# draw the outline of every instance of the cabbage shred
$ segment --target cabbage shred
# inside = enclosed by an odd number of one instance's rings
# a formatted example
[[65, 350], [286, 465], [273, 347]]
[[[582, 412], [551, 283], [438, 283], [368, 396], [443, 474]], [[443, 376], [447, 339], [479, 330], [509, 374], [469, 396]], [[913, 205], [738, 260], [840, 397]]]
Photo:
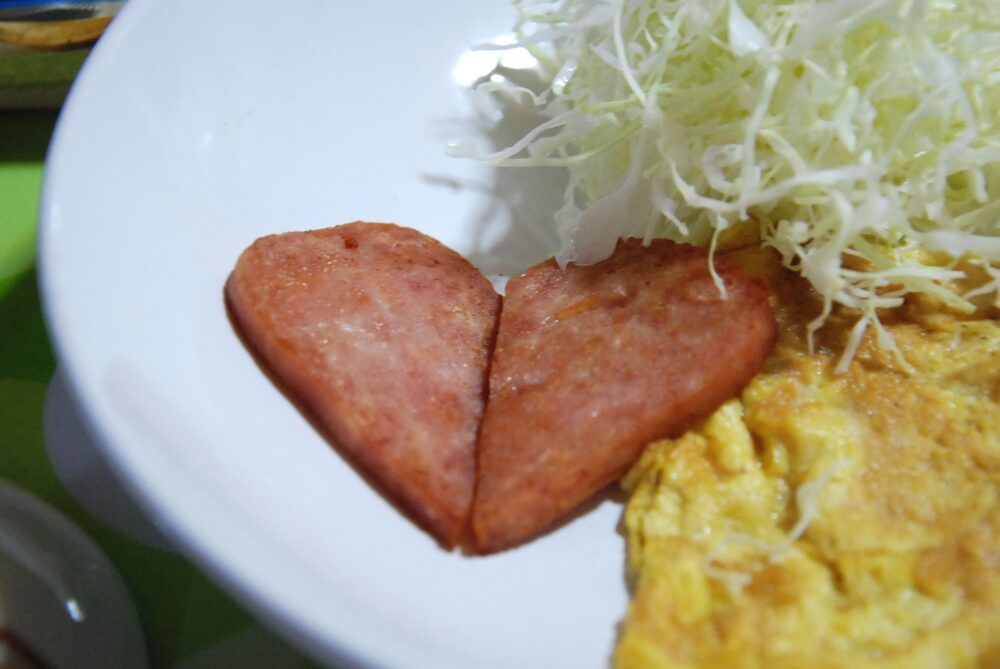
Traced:
[[875, 327], [881, 344], [895, 348], [879, 322], [877, 310], [899, 306], [909, 293], [929, 293], [962, 310], [973, 311], [969, 294], [961, 294], [949, 283], [961, 276], [957, 260], [971, 258], [985, 267], [992, 281], [973, 290], [999, 303], [1000, 278], [990, 264], [1000, 260], [1000, 3], [995, 0], [568, 0], [554, 3], [525, 0], [517, 3], [516, 45], [534, 54], [548, 88], [538, 94], [496, 75], [480, 85], [480, 91], [534, 104], [546, 121], [508, 149], [475, 156], [499, 165], [562, 165], [569, 175], [563, 206], [555, 215], [560, 263], [591, 264], [609, 256], [620, 236], [660, 237], [717, 248], [736, 230], [749, 226], [822, 294], [827, 308], [811, 329], [819, 327], [835, 303], [856, 310], [860, 317], [840, 366], [845, 367], [866, 329]]

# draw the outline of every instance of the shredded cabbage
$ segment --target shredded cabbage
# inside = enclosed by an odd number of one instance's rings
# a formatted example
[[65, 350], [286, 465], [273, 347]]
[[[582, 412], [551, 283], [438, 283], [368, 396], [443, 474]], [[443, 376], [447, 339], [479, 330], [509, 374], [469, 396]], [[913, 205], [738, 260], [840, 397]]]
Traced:
[[[944, 285], [959, 276], [956, 259], [969, 256], [986, 267], [1000, 259], [1000, 1], [984, 0], [520, 0], [514, 43], [500, 48], [527, 48], [537, 60], [547, 88], [533, 92], [497, 74], [481, 83], [481, 91], [534, 105], [546, 120], [508, 149], [486, 154], [460, 145], [453, 152], [502, 165], [562, 165], [569, 175], [563, 206], [555, 215], [560, 263], [591, 264], [609, 256], [620, 236], [662, 237], [716, 248], [737, 225], [754, 225], [761, 239], [813, 285], [826, 302], [823, 316], [810, 326], [818, 329], [834, 303], [856, 309], [861, 317], [842, 360], [842, 371], [867, 328], [875, 328], [880, 344], [894, 349], [890, 334], [879, 325], [878, 310], [899, 306], [909, 293], [930, 293], [965, 311], [974, 309], [969, 298]], [[1000, 304], [1000, 280], [991, 272], [992, 283], [977, 288]]]

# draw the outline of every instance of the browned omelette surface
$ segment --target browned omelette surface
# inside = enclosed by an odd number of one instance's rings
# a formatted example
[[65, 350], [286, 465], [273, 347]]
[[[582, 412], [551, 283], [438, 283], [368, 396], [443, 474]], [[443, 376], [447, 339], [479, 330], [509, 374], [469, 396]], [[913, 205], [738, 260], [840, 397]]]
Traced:
[[653, 444], [623, 482], [631, 495], [625, 516], [633, 597], [614, 657], [618, 669], [759, 668], [893, 668], [1000, 667], [1000, 326], [995, 309], [961, 317], [926, 305], [909, 305], [887, 326], [914, 372], [905, 375], [869, 335], [846, 375], [834, 375], [837, 356], [854, 320], [835, 317], [822, 331], [815, 354], [809, 353], [803, 328], [818, 307], [802, 284], [772, 267], [781, 332], [776, 351], [745, 390], [684, 437]]

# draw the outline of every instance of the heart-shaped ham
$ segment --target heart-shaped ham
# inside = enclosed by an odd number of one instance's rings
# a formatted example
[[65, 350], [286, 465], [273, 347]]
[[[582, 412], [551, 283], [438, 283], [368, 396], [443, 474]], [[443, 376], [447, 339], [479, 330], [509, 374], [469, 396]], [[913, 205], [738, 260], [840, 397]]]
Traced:
[[560, 268], [551, 260], [533, 267], [508, 282], [489, 379], [489, 398], [480, 434], [477, 488], [472, 524], [477, 551], [487, 553], [514, 546], [542, 532], [609, 483], [621, 477], [651, 440], [675, 435], [731, 397], [753, 376], [774, 344], [776, 326], [766, 286], [721, 257], [715, 259], [714, 268], [726, 287], [725, 299], [712, 277], [707, 252], [660, 239], [645, 247], [637, 240], [621, 241], [611, 258], [595, 265]]
[[393, 225], [357, 222], [323, 230], [275, 235], [259, 239], [243, 253], [227, 283], [226, 294], [233, 318], [267, 370], [384, 494], [399, 504], [446, 546], [456, 545], [465, 531], [473, 495], [476, 439], [485, 401], [486, 373], [501, 301], [486, 278], [460, 255], [419, 232]]

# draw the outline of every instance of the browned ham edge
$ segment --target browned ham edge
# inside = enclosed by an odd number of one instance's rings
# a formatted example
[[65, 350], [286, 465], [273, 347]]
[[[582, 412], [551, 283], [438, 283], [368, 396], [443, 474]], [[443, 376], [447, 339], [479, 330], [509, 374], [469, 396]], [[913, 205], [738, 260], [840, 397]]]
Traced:
[[327, 229], [269, 236], [257, 240], [241, 256], [225, 287], [232, 319], [265, 368], [368, 479], [448, 548], [460, 542], [466, 529], [473, 495], [477, 435], [484, 409], [486, 372], [496, 330], [501, 300], [485, 277], [460, 255], [421, 233], [394, 225], [358, 222]]
[[637, 240], [621, 241], [612, 257], [593, 266], [560, 268], [551, 260], [532, 267], [508, 283], [489, 379], [489, 398], [480, 433], [477, 487], [472, 522], [476, 548], [485, 554], [515, 546], [543, 532], [627, 470], [651, 440], [675, 435], [737, 393], [757, 371], [775, 342], [776, 326], [765, 284], [747, 276], [723, 257], [715, 258], [715, 268], [724, 283], [729, 298], [723, 299], [713, 279], [706, 251], [658, 239], [646, 248]]

